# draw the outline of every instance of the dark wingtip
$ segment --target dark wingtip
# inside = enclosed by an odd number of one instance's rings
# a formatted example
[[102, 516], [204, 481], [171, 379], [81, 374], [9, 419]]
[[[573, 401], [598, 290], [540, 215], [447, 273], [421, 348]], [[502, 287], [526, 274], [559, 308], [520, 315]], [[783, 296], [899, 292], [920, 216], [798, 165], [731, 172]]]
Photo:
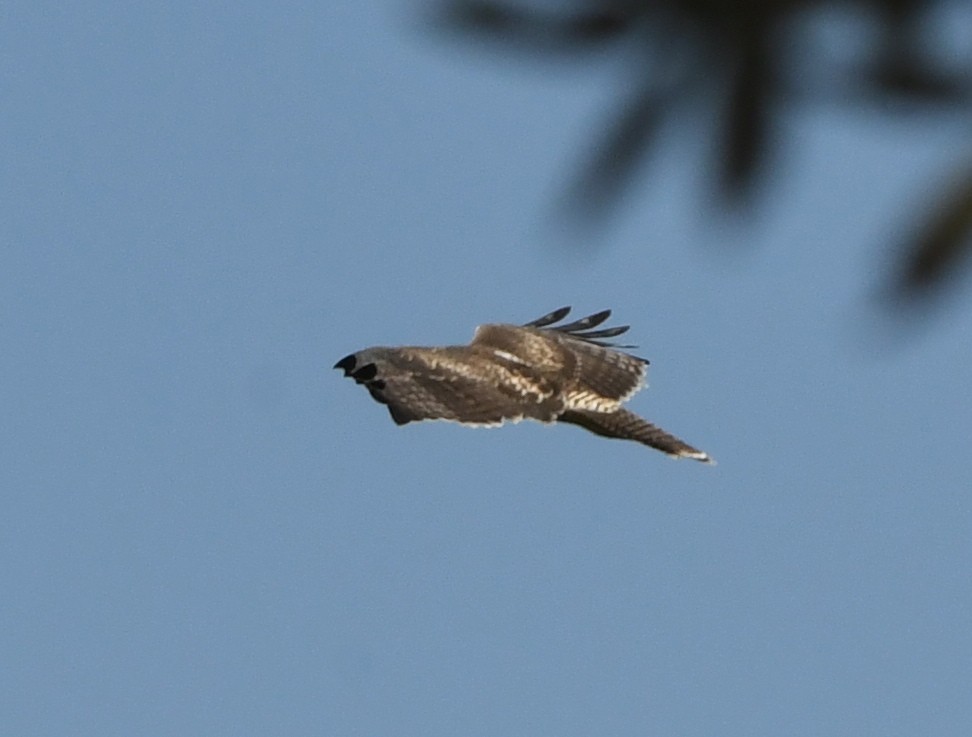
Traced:
[[389, 412], [396, 425], [404, 425], [418, 418], [410, 413], [403, 408], [394, 404], [389, 404], [388, 406]]
[[539, 328], [547, 326], [560, 321], [571, 311], [571, 306], [564, 306], [524, 325], [526, 327], [535, 327]]
[[611, 315], [611, 310], [607, 309], [572, 322], [552, 328], [552, 329], [569, 333], [579, 334], [579, 331], [584, 331], [597, 326], [606, 321]]
[[587, 317], [586, 320], [591, 326], [596, 326], [606, 321], [612, 314], [612, 309], [605, 309]]
[[370, 363], [363, 366], [351, 374], [356, 381], [356, 382], [361, 383], [369, 382], [377, 376], [377, 365]]
[[617, 327], [579, 332], [575, 333], [587, 340], [592, 339], [615, 337], [624, 333], [630, 329], [630, 326], [626, 325]]
[[340, 369], [344, 370], [346, 376], [350, 375], [356, 364], [356, 359], [354, 354], [351, 354], [338, 361], [332, 368], [335, 369]]

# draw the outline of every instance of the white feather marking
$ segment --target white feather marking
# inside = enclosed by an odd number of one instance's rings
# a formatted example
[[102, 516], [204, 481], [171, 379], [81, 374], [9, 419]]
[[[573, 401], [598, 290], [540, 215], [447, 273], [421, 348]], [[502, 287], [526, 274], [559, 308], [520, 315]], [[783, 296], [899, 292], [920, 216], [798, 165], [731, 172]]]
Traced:
[[502, 349], [493, 349], [493, 354], [498, 357], [521, 365], [528, 365], [527, 362], [512, 354]]
[[486, 429], [499, 427], [507, 423], [517, 424], [525, 418], [521, 414], [503, 418], [496, 421], [471, 421], [448, 418], [423, 418], [418, 422], [427, 422], [442, 421], [454, 423], [473, 428], [486, 428]]
[[572, 409], [581, 409], [590, 410], [598, 412], [611, 412], [617, 410], [620, 406], [620, 402], [612, 399], [606, 398], [596, 393], [588, 391], [576, 391], [568, 393], [566, 398], [568, 407]]

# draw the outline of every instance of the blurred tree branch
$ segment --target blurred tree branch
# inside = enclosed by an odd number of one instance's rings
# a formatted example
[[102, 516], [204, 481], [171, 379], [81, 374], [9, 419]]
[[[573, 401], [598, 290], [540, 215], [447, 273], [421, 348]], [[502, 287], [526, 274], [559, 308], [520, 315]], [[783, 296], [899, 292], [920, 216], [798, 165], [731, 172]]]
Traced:
[[[965, 9], [961, 38], [972, 39], [972, 11], [967, 0], [760, 0], [551, 0], [545, 3], [489, 0], [439, 0], [435, 5], [438, 26], [468, 37], [484, 38], [522, 53], [573, 57], [614, 46], [618, 52], [634, 54], [632, 90], [568, 192], [572, 211], [592, 222], [602, 220], [627, 187], [639, 164], [658, 143], [664, 118], [689, 97], [721, 110], [715, 178], [724, 206], [736, 210], [752, 205], [756, 183], [772, 164], [773, 148], [782, 144], [775, 123], [776, 108], [785, 98], [807, 93], [807, 80], [826, 71], [808, 85], [833, 98], [906, 102], [908, 109], [972, 111], [972, 57], [956, 60], [941, 52], [938, 36], [928, 30], [935, 11]], [[915, 227], [887, 292], [899, 306], [913, 305], [945, 290], [972, 251], [972, 165], [966, 164], [957, 177], [952, 176], [931, 212], [914, 214]], [[842, 68], [821, 49], [813, 49], [812, 24], [827, 13], [842, 12], [858, 21], [854, 58]]]

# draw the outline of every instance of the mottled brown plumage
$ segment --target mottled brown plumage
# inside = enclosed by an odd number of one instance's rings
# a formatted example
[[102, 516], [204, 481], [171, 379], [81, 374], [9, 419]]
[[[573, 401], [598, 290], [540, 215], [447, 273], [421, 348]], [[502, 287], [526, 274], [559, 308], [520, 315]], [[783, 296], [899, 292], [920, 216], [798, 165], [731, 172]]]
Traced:
[[624, 352], [620, 346], [603, 341], [628, 331], [628, 326], [596, 329], [612, 314], [606, 310], [568, 324], [556, 326], [571, 310], [566, 306], [524, 325], [489, 324], [478, 327], [469, 346], [431, 347], [371, 347], [345, 357], [334, 366], [366, 387], [375, 400], [386, 405], [396, 424], [429, 419], [444, 419], [472, 425], [497, 425], [526, 418], [544, 422], [567, 422], [606, 437], [634, 440], [674, 456], [711, 462], [711, 457], [621, 407], [623, 403], [644, 386], [648, 361]]

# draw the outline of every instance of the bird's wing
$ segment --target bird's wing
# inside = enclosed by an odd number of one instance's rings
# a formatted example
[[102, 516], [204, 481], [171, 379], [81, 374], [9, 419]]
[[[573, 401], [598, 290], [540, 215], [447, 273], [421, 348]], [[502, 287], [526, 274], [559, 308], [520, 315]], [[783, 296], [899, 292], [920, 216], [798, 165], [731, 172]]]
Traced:
[[572, 360], [564, 362], [572, 365], [572, 381], [564, 386], [567, 407], [605, 411], [614, 410], [645, 385], [648, 361], [620, 350], [631, 346], [614, 345], [600, 339], [615, 337], [627, 331], [629, 326], [594, 329], [603, 324], [611, 315], [611, 310], [605, 310], [566, 324], [554, 325], [570, 313], [566, 306], [524, 325], [523, 330], [541, 335], [562, 347], [571, 354]]
[[510, 370], [519, 371], [532, 376], [542, 376], [552, 381], [559, 377], [563, 377], [573, 370], [572, 356], [561, 344], [546, 331], [533, 328], [504, 324], [487, 324], [477, 327], [470, 347], [479, 354], [508, 366]]
[[528, 417], [551, 422], [562, 409], [562, 400], [548, 384], [527, 374], [468, 347], [432, 348], [405, 347], [396, 348], [368, 349], [342, 359], [337, 365], [358, 382], [364, 384], [376, 401], [387, 405], [391, 416], [397, 424], [429, 419], [442, 419], [476, 425], [495, 425]]
[[523, 326], [498, 324], [484, 325], [477, 329], [472, 346], [492, 350], [497, 357], [514, 360], [557, 383], [563, 393], [566, 407], [607, 411], [615, 409], [645, 385], [648, 361], [624, 352], [617, 347], [593, 338], [616, 336], [627, 330], [627, 326], [590, 330], [604, 322], [611, 315], [609, 310], [557, 327], [551, 325], [566, 315], [568, 308], [562, 308]]
[[648, 362], [642, 359], [620, 351], [573, 339], [568, 336], [559, 338], [573, 355], [574, 370], [571, 381], [565, 388], [566, 407], [607, 411], [615, 409], [645, 386]]
[[628, 410], [622, 409], [612, 412], [601, 412], [586, 410], [569, 409], [558, 418], [558, 422], [565, 422], [578, 425], [594, 433], [605, 437], [632, 440], [656, 449], [676, 458], [690, 458], [708, 463], [715, 463], [707, 453], [697, 449]]

